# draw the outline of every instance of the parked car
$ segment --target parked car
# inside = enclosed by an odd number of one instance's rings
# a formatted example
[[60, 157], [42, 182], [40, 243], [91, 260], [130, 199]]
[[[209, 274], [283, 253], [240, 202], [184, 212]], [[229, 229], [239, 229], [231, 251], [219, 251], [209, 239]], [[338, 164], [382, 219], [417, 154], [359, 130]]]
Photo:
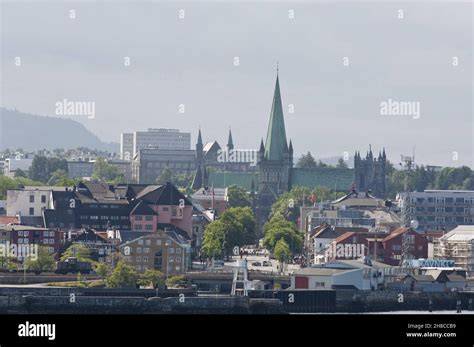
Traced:
[[259, 262], [257, 261], [256, 261], [254, 262], [252, 262], [251, 265], [254, 266], [259, 267], [263, 265]]
[[272, 265], [273, 264], [269, 261], [263, 261], [263, 264], [261, 264], [265, 267], [271, 267]]

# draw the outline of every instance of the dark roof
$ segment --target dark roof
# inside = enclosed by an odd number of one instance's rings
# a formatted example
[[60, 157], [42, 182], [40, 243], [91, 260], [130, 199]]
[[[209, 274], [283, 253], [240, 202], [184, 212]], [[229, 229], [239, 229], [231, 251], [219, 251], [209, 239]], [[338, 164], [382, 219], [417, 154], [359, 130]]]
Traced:
[[327, 224], [326, 225], [325, 223], [323, 227], [319, 226], [312, 230], [318, 229], [313, 233], [312, 237], [323, 238], [337, 238], [343, 235], [348, 232], [356, 232], [354, 233], [368, 232], [368, 228], [354, 227], [334, 227]]
[[134, 215], [158, 215], [158, 213], [156, 212], [150, 207], [142, 200], [132, 209], [131, 214]]
[[433, 277], [434, 276], [428, 275], [408, 275], [404, 278], [410, 277], [414, 279], [418, 282], [433, 282], [435, 281]]
[[377, 198], [372, 195], [368, 192], [358, 192], [357, 190], [353, 189], [349, 192], [349, 193], [334, 201], [331, 203], [339, 203], [350, 198], [367, 198], [376, 200]]
[[142, 200], [149, 204], [158, 205], [179, 205], [182, 198], [184, 201], [185, 205], [190, 206], [192, 205], [190, 201], [171, 183], [167, 182], [166, 184], [162, 185], [149, 185], [138, 194], [136, 198], [138, 200]]
[[20, 216], [20, 223], [24, 225], [27, 225], [40, 227], [44, 227], [44, 223], [43, 218], [42, 216]]
[[158, 226], [159, 229], [164, 231], [177, 242], [182, 243], [190, 240], [190, 238], [186, 231], [174, 225], [167, 223], [159, 223]]
[[450, 274], [452, 275], [447, 275], [448, 280], [451, 282], [466, 282], [467, 280], [463, 276], [455, 274]]

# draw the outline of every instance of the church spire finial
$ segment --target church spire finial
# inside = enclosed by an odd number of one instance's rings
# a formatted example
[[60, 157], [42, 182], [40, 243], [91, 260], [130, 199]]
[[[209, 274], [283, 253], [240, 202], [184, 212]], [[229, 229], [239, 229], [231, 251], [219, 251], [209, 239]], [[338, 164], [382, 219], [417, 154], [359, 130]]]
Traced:
[[279, 62], [278, 59], [276, 64], [277, 68], [277, 77], [279, 73]]

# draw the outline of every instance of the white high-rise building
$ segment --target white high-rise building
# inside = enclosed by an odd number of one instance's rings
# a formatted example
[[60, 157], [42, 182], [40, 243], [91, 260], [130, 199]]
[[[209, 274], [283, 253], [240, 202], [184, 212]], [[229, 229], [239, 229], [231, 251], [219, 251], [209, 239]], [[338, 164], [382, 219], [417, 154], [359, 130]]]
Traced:
[[146, 131], [142, 131], [131, 133], [121, 133], [121, 158], [127, 160], [131, 160], [134, 155], [141, 149], [153, 148], [153, 149], [176, 150], [191, 150], [191, 133], [183, 133], [176, 129], [165, 129], [161, 128], [159, 129], [149, 129]]

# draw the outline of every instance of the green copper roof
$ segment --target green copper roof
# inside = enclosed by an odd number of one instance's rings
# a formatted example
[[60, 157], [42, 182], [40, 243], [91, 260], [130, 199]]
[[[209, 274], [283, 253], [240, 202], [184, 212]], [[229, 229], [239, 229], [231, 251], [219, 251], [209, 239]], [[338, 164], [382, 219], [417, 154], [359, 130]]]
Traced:
[[264, 155], [265, 159], [272, 161], [282, 161], [284, 152], [288, 148], [287, 144], [284, 120], [282, 106], [278, 74], [277, 76], [275, 88], [272, 106], [265, 145], [265, 153]]
[[214, 172], [209, 174], [208, 180], [209, 186], [213, 186], [216, 188], [223, 188], [228, 187], [232, 185], [236, 185], [250, 191], [252, 185], [252, 181], [257, 182], [258, 180], [258, 176], [256, 173], [232, 172]]
[[292, 171], [292, 186], [300, 186], [314, 188], [312, 187], [323, 186], [332, 190], [341, 191], [347, 191], [351, 189], [354, 179], [353, 177], [354, 173], [353, 169], [337, 168], [318, 168], [310, 169], [294, 168]]

